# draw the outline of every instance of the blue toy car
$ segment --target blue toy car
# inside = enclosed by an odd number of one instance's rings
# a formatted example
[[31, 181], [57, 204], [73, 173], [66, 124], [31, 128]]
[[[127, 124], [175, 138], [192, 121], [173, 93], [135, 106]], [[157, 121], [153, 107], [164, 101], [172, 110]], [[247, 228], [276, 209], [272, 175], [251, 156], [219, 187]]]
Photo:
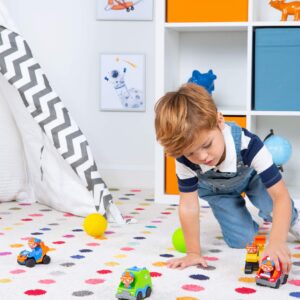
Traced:
[[44, 242], [37, 238], [31, 238], [28, 240], [28, 244], [32, 251], [25, 250], [21, 251], [17, 258], [17, 262], [21, 265], [24, 265], [28, 267], [34, 267], [37, 263], [48, 264], [49, 264], [51, 259], [48, 255], [46, 255], [49, 250], [49, 247], [44, 244]]

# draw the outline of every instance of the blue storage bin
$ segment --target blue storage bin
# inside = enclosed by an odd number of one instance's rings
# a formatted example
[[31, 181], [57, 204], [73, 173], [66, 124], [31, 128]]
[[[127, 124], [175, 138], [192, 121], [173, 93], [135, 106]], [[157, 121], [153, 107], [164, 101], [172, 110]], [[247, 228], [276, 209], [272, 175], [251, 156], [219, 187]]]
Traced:
[[286, 28], [255, 28], [255, 35], [254, 64], [254, 82], [253, 107], [255, 110], [284, 111], [300, 111], [300, 28]]

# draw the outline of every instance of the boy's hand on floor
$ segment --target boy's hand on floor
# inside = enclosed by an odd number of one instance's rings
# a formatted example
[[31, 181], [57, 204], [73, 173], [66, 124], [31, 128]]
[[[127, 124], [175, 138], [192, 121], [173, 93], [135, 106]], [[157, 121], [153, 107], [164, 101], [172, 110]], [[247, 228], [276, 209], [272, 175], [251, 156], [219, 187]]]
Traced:
[[206, 268], [208, 265], [206, 261], [201, 255], [192, 253], [190, 253], [185, 256], [180, 258], [175, 258], [167, 261], [167, 267], [174, 269], [183, 269], [189, 267], [189, 266], [200, 265]]
[[275, 264], [275, 269], [280, 270], [279, 260], [281, 263], [282, 267], [282, 271], [284, 274], [288, 274], [290, 272], [292, 264], [291, 259], [291, 254], [289, 248], [288, 248], [286, 243], [278, 242], [279, 243], [274, 242], [270, 242], [265, 249], [263, 254], [261, 258], [263, 259], [265, 256], [269, 256], [271, 260], [273, 260]]

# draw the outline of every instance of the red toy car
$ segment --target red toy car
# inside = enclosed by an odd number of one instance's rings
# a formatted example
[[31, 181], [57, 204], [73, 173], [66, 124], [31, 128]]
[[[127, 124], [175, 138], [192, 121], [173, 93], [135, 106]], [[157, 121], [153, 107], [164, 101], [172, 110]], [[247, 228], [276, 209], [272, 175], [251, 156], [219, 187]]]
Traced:
[[280, 265], [280, 269], [279, 271], [275, 269], [275, 264], [267, 255], [262, 261], [261, 265], [257, 273], [256, 278], [256, 284], [259, 285], [264, 286], [268, 286], [274, 288], [279, 288], [281, 284], [285, 284], [286, 283], [288, 278], [288, 274], [283, 274], [281, 268], [281, 263]]

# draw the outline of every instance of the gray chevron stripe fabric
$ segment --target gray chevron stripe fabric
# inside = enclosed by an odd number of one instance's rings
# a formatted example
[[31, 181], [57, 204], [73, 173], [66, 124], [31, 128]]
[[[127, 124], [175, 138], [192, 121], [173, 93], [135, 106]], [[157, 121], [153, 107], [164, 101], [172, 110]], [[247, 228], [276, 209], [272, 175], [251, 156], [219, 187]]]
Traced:
[[[52, 89], [47, 79], [40, 66], [34, 59], [29, 46], [25, 40], [18, 34], [0, 25], [0, 71], [9, 83], [13, 85], [18, 91], [28, 111], [41, 128], [60, 154], [70, 165], [74, 171], [82, 180], [87, 189], [92, 193], [95, 203], [96, 209], [101, 213], [105, 215], [109, 207], [112, 203], [112, 197], [100, 175], [86, 139], [72, 118], [60, 99]], [[121, 214], [114, 216], [117, 219], [122, 219]]]

